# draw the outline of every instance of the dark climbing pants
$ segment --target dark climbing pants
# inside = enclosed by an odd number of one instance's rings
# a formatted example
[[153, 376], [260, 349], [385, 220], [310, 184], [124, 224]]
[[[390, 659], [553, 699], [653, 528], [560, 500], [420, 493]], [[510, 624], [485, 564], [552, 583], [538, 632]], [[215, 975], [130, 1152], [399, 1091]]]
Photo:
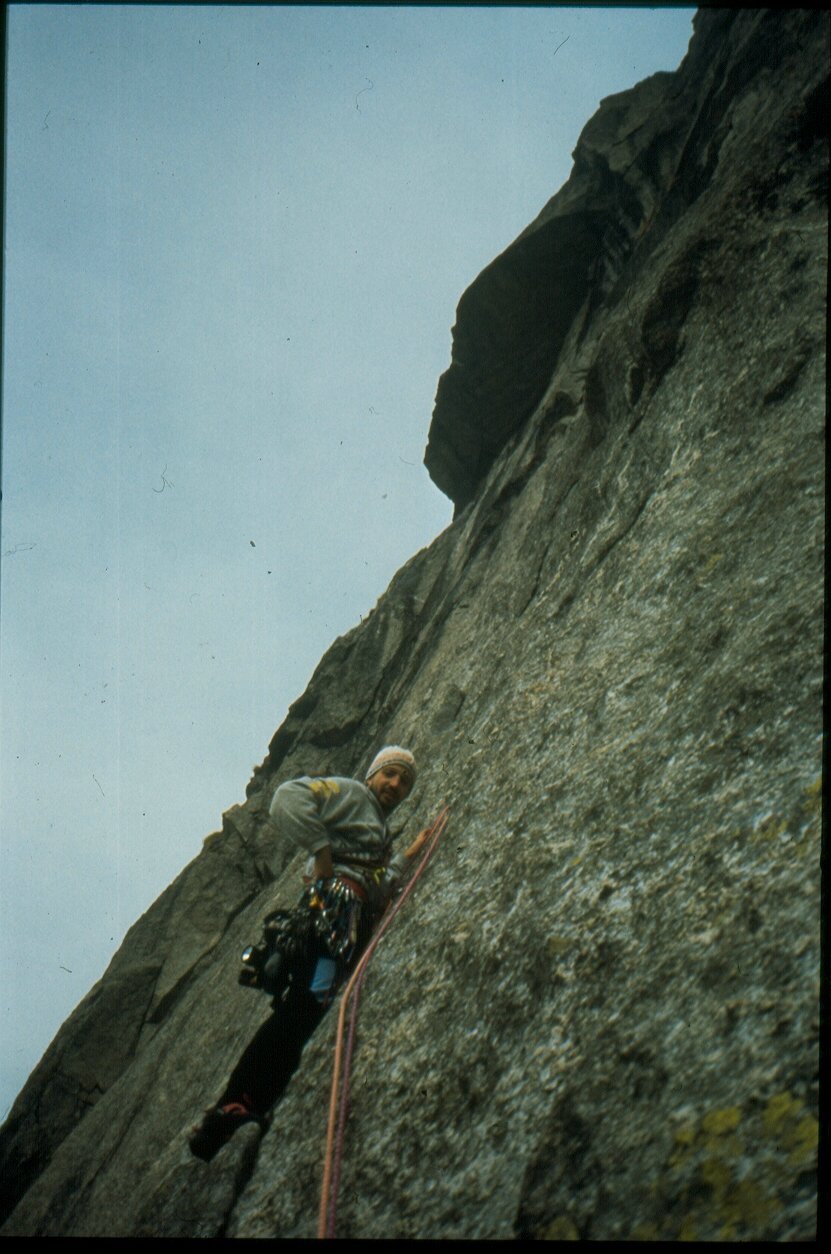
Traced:
[[280, 1097], [299, 1063], [303, 1048], [325, 1013], [326, 1007], [320, 1005], [309, 993], [304, 992], [293, 996], [287, 1004], [279, 1004], [248, 1045], [231, 1076], [219, 1105], [242, 1100], [260, 1115], [265, 1115]]
[[[325, 1014], [329, 1003], [321, 1004], [305, 985], [312, 980], [317, 960], [323, 953], [315, 951], [310, 957], [303, 983], [296, 982], [285, 1002], [275, 999], [273, 1014], [261, 1027], [247, 1047], [234, 1070], [219, 1104], [242, 1102], [264, 1117], [279, 1099], [299, 1064], [303, 1048]], [[348, 969], [354, 968], [372, 933], [374, 920], [367, 910], [360, 915], [358, 939]], [[347, 973], [341, 971], [341, 982]]]

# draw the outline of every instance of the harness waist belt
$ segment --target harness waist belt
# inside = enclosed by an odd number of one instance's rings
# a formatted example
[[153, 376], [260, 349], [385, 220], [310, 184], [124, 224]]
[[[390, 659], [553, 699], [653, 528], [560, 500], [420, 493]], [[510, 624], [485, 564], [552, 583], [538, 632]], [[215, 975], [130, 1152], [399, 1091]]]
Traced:
[[365, 904], [368, 900], [368, 895], [366, 889], [361, 885], [349, 877], [341, 873], [337, 873], [340, 880]]

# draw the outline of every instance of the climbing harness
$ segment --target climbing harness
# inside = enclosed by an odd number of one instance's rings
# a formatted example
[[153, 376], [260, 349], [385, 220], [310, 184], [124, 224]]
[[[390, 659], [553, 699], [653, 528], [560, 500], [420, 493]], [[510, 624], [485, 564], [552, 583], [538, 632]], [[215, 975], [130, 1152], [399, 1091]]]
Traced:
[[[334, 1060], [317, 1236], [321, 1239], [334, 1238], [336, 1212], [348, 1102], [350, 1074], [360, 994], [367, 966], [376, 946], [424, 871], [447, 824], [450, 807], [445, 806], [429, 828], [426, 839], [429, 843], [416, 870], [394, 905], [386, 912], [376, 933], [370, 942], [344, 990], [339, 1011], [336, 1035]], [[344, 1030], [347, 1008], [351, 1012], [344, 1061], [341, 1069]]]
[[301, 970], [309, 965], [316, 933], [312, 917], [298, 905], [293, 911], [278, 910], [267, 915], [263, 922], [263, 935], [259, 943], [248, 945], [241, 955], [242, 965], [238, 975], [238, 982], [245, 987], [260, 989], [283, 1001], [287, 998], [290, 988], [296, 977], [300, 978]]
[[365, 894], [359, 885], [341, 875], [329, 879], [319, 879], [305, 888], [293, 911], [278, 910], [267, 915], [263, 922], [263, 936], [259, 944], [247, 946], [243, 952], [238, 980], [243, 986], [262, 990], [284, 1002], [293, 984], [306, 981], [319, 955], [329, 956], [337, 964], [339, 984], [349, 966], [359, 940]]

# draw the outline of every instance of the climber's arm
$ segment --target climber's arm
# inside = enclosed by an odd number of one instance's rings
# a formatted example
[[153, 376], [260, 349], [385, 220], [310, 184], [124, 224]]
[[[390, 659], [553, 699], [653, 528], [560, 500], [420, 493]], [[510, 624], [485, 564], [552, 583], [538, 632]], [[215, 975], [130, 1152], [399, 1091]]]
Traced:
[[430, 827], [422, 829], [411, 844], [405, 851], [405, 856], [409, 861], [420, 851], [427, 839], [432, 829]]

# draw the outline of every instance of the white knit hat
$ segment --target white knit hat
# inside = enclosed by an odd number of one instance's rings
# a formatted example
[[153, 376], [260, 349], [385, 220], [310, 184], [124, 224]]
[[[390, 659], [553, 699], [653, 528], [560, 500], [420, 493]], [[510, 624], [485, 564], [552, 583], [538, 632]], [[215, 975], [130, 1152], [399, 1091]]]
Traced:
[[368, 768], [365, 779], [369, 780], [378, 770], [387, 765], [396, 765], [405, 767], [411, 773], [413, 784], [416, 777], [416, 769], [414, 755], [408, 750], [398, 745], [384, 746], [376, 755]]

